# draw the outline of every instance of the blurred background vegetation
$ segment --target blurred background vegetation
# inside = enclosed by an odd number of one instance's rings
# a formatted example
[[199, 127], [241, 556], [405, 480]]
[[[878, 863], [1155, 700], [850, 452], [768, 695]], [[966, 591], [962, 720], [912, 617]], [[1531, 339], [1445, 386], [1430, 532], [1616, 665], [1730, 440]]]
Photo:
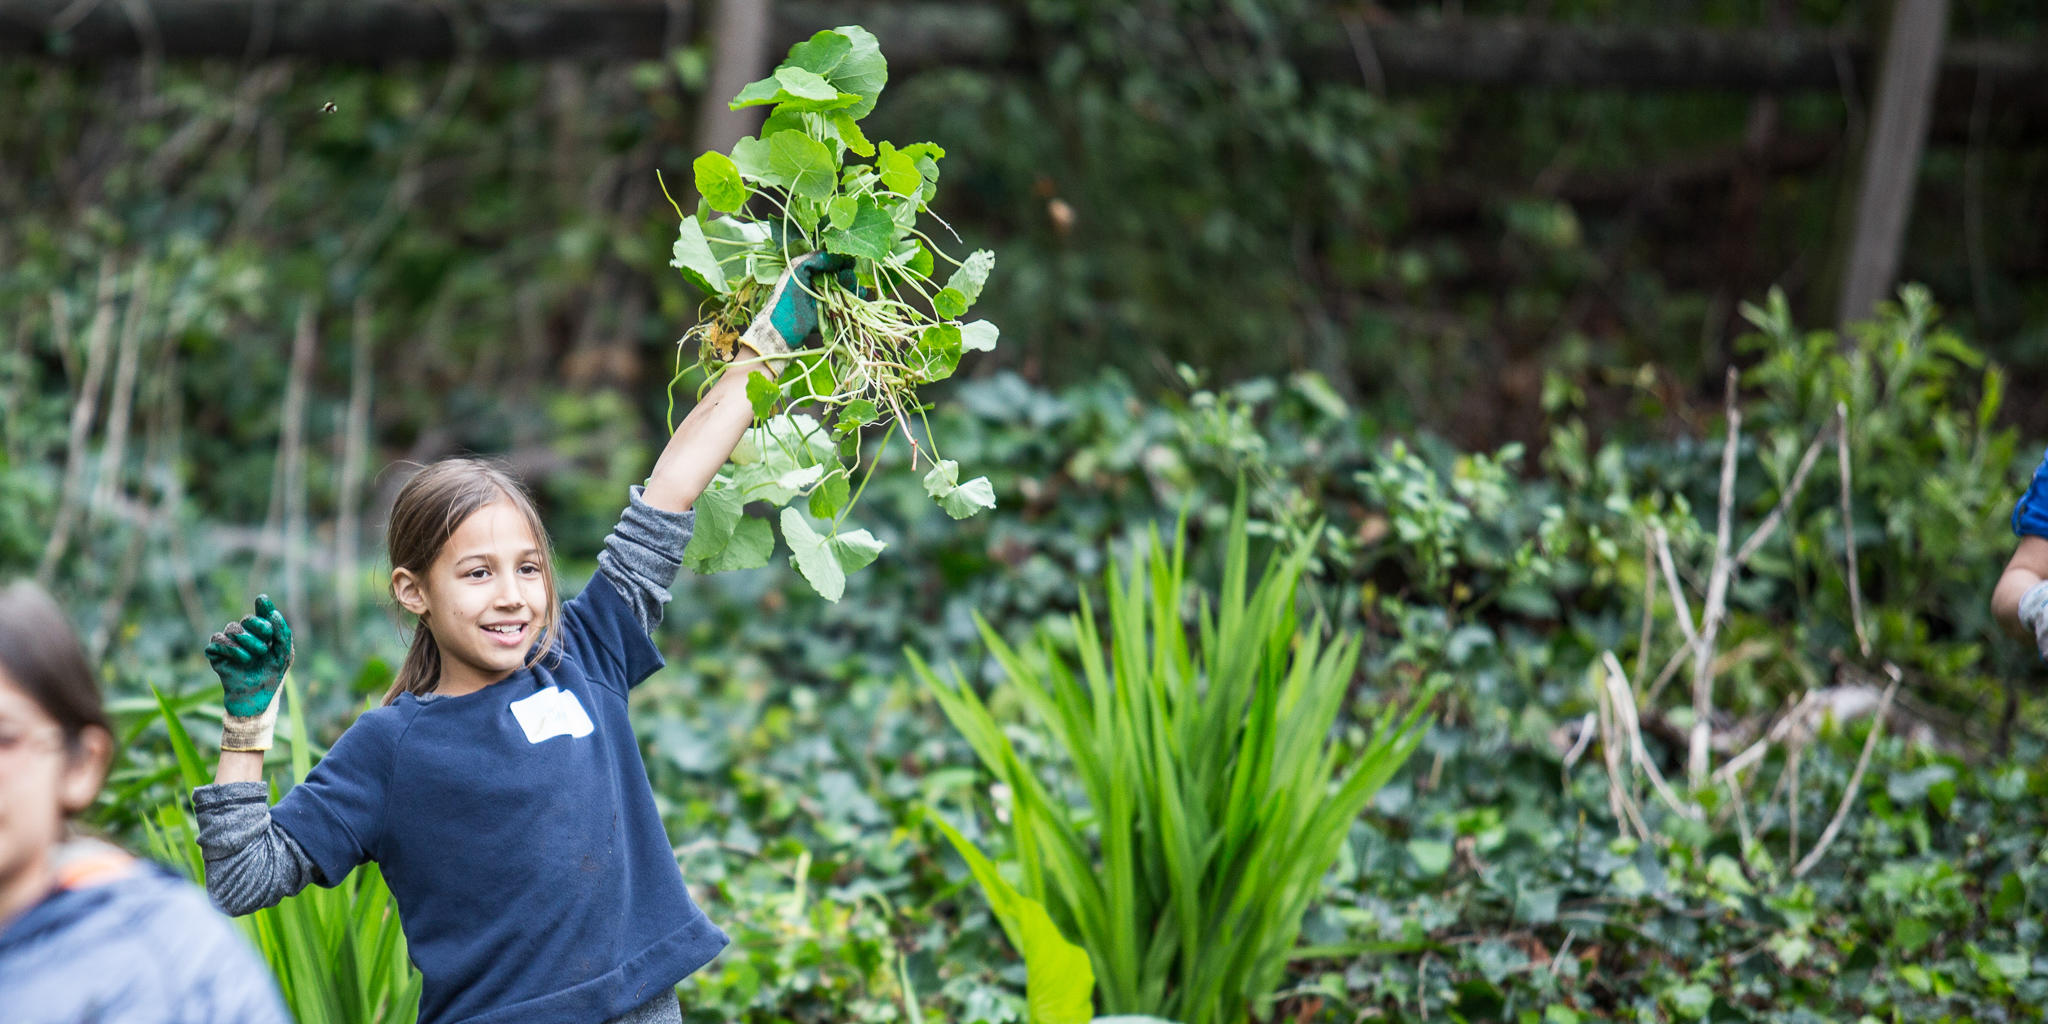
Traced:
[[[1022, 974], [949, 847], [913, 823], [937, 806], [1001, 860], [1003, 799], [906, 666], [904, 648], [989, 686], [994, 713], [1019, 720], [973, 623], [1074, 643], [1068, 612], [1139, 533], [1189, 512], [1195, 577], [1218, 571], [1217, 536], [1241, 487], [1258, 538], [1314, 544], [1303, 628], [1363, 630], [1365, 653], [1342, 719], [1355, 750], [1383, 708], [1435, 692], [1430, 737], [1357, 822], [1303, 927], [1299, 956], [1259, 1019], [2037, 1019], [2048, 990], [2041, 667], [1992, 627], [1985, 602], [2012, 541], [2004, 521], [2048, 430], [2048, 280], [2041, 275], [2048, 67], [2039, 12], [1989, 0], [1951, 2], [1895, 280], [1925, 282], [1854, 331], [1835, 332], [1892, 5], [1874, 0], [1340, 4], [1311, 0], [623, 5], [626, 35], [546, 21], [548, 4], [417, 5], [408, 31], [379, 30], [380, 5], [250, 9], [233, 26], [182, 24], [179, 3], [15, 3], [0, 18], [0, 574], [41, 576], [74, 613], [134, 735], [98, 818], [128, 839], [181, 792], [154, 685], [205, 746], [212, 687], [197, 644], [261, 589], [279, 597], [306, 638], [297, 676], [315, 749], [387, 684], [401, 634], [382, 594], [381, 518], [409, 463], [474, 451], [505, 457], [539, 496], [573, 587], [662, 441], [680, 337], [701, 300], [666, 266], [676, 224], [655, 180], [743, 133], [715, 103], [815, 27], [868, 24], [893, 63], [872, 131], [946, 147], [943, 212], [965, 243], [1001, 254], [980, 310], [1004, 336], [939, 395], [931, 429], [998, 488], [996, 513], [958, 524], [937, 515], [910, 472], [882, 472], [865, 505], [889, 551], [827, 606], [785, 567], [681, 581], [659, 638], [671, 664], [637, 699], [649, 764], [685, 869], [737, 945], [683, 992], [695, 1020], [1023, 1019]], [[1683, 638], [1704, 628], [1722, 520], [1738, 548], [1782, 503], [1780, 523], [1729, 577], [1705, 660]], [[1664, 802], [1636, 775], [1601, 654], [1627, 670], [1646, 758], [1683, 791]], [[1710, 766], [1766, 740], [1760, 759], [1687, 786], [1699, 675], [1713, 679]], [[1729, 409], [1741, 410], [1732, 487], [1721, 484]], [[1849, 809], [1816, 868], [1796, 870], [1840, 807]], [[1500, 39], [1531, 39], [1555, 60], [1507, 59]]]

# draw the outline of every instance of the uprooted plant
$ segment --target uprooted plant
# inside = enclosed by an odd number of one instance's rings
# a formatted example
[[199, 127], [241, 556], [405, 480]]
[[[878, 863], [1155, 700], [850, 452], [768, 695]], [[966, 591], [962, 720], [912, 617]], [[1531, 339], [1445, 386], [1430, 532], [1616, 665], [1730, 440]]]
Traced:
[[[845, 520], [896, 432], [905, 437], [913, 469], [926, 464], [925, 488], [950, 516], [962, 519], [996, 503], [985, 476], [961, 481], [958, 463], [940, 457], [917, 388], [950, 377], [964, 352], [992, 350], [999, 331], [985, 320], [960, 320], [978, 298], [996, 259], [987, 249], [954, 260], [922, 226], [936, 195], [943, 148], [925, 141], [902, 146], [867, 139], [857, 122], [872, 111], [888, 75], [876, 38], [859, 26], [843, 26], [796, 44], [771, 76], [744, 88], [731, 107], [772, 106], [758, 136], [741, 139], [729, 153], [706, 152], [692, 165], [700, 201], [694, 214], [683, 214], [672, 265], [707, 296], [701, 321], [678, 342], [677, 379], [688, 344], [696, 341], [708, 388], [722, 373], [760, 361], [739, 340], [791, 264], [819, 250], [853, 259], [855, 288], [821, 276], [814, 285], [822, 344], [794, 354], [778, 380], [756, 374], [747, 383], [756, 423], [698, 504], [699, 518], [684, 560], [699, 573], [764, 566], [775, 546], [768, 522], [743, 515], [743, 504], [760, 499], [782, 507], [780, 521], [792, 563], [821, 595], [836, 601], [843, 593], [846, 573], [871, 563], [883, 547], [866, 529], [845, 529]], [[876, 453], [863, 451], [869, 437], [881, 439]]]

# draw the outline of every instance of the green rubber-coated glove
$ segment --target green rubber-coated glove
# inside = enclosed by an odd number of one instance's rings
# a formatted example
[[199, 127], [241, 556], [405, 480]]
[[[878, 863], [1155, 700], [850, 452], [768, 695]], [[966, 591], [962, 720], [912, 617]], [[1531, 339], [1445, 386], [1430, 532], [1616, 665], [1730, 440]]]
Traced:
[[292, 634], [288, 623], [265, 594], [255, 600], [255, 612], [213, 634], [203, 652], [222, 683], [224, 702], [223, 750], [262, 751], [271, 747], [277, 707], [274, 699], [293, 658]]
[[768, 301], [742, 336], [741, 341], [763, 356], [781, 356], [803, 345], [818, 328], [816, 293], [823, 279], [829, 277], [848, 290], [858, 292], [853, 257], [822, 252], [812, 252], [792, 264], [779, 280]]

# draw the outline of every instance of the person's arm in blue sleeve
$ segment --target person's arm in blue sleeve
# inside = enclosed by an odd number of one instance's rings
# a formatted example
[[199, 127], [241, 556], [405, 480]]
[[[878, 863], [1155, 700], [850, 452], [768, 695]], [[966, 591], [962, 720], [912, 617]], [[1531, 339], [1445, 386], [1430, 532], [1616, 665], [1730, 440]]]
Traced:
[[2018, 640], [2032, 639], [2043, 659], [2048, 659], [2048, 581], [2048, 535], [2048, 455], [2044, 455], [2027, 489], [2016, 503], [2010, 520], [2013, 533], [2021, 539], [1992, 591], [1991, 608], [1995, 619], [2005, 631]]
[[659, 622], [694, 527], [695, 511], [675, 512], [657, 508], [644, 501], [642, 488], [635, 486], [629, 494], [629, 503], [598, 556], [599, 570], [626, 601], [643, 631], [650, 634]]
[[2016, 639], [2032, 640], [2043, 657], [2048, 659], [2048, 537], [2024, 536], [2020, 541], [1994, 588], [1991, 605], [1994, 616], [2002, 627]]

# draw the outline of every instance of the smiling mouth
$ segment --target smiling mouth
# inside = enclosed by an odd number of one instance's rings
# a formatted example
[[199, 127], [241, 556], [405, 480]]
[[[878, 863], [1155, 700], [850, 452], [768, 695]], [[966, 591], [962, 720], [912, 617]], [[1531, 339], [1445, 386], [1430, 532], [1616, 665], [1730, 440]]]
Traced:
[[524, 639], [527, 624], [521, 623], [482, 627], [483, 631], [492, 638], [493, 642], [503, 646], [515, 646]]

